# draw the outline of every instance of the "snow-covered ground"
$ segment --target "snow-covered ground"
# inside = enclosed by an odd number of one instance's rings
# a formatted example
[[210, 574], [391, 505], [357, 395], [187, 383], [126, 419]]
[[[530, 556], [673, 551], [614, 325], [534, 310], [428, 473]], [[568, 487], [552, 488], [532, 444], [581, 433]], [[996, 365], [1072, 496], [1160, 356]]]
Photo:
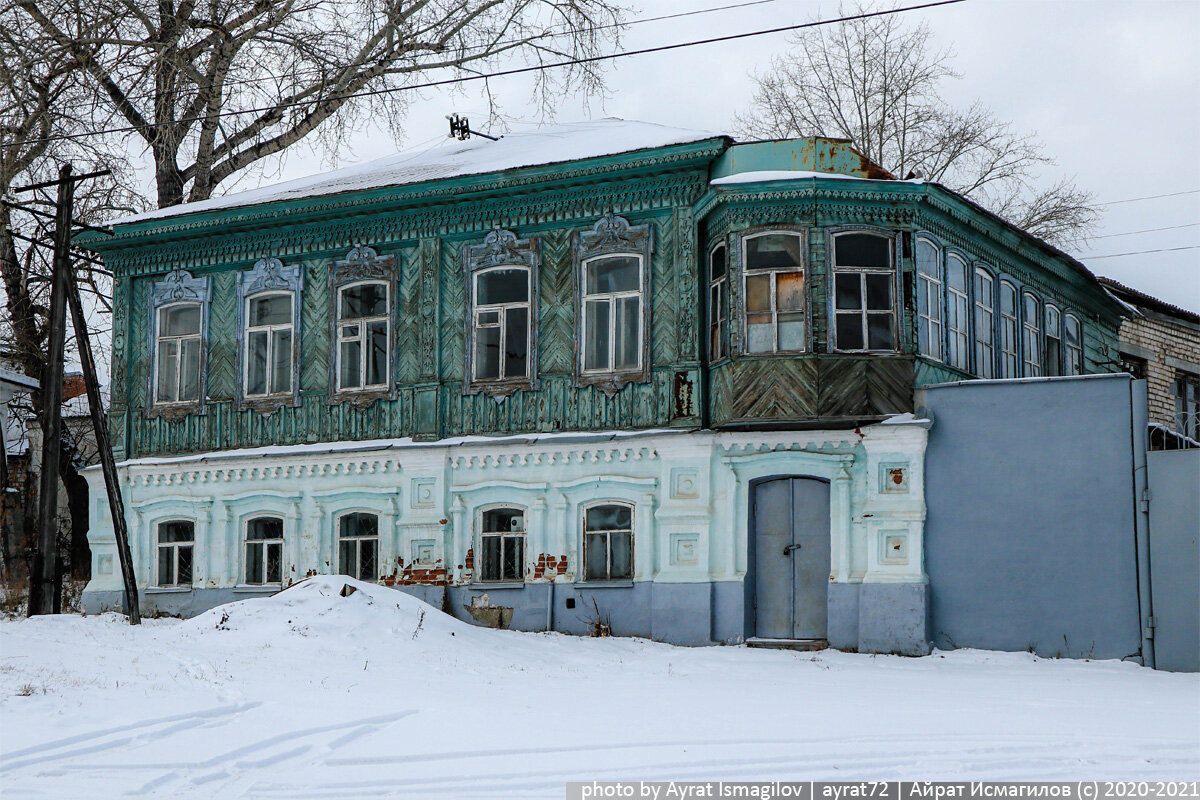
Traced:
[[[825, 652], [813, 654], [720, 647], [689, 649], [630, 639], [593, 639], [487, 630], [463, 624], [397, 591], [333, 577], [312, 579], [274, 597], [221, 607], [190, 621], [150, 620], [133, 629], [117, 615], [48, 617], [0, 623], [0, 796], [18, 798], [157, 796], [177, 798], [562, 797], [565, 781], [599, 779], [1028, 779], [1191, 778], [1200, 775], [1200, 676], [1160, 673], [1125, 663], [1045, 660], [1026, 654], [956, 651], [918, 659]], [[345, 582], [359, 589], [345, 598], [338, 594]]]

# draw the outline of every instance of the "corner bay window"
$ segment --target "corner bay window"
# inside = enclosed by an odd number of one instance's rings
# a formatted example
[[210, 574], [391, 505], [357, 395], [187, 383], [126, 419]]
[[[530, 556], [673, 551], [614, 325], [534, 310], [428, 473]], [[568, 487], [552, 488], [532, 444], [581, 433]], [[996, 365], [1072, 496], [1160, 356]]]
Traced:
[[970, 308], [968, 294], [968, 272], [966, 263], [958, 254], [951, 253], [947, 258], [947, 319], [948, 341], [948, 362], [951, 366], [964, 371], [969, 369], [970, 355]]
[[1063, 354], [1062, 337], [1062, 320], [1060, 311], [1055, 306], [1047, 304], [1045, 308], [1045, 345], [1044, 374], [1048, 376], [1056, 376], [1062, 374], [1061, 363]]
[[1036, 296], [1029, 292], [1022, 292], [1022, 337], [1023, 377], [1035, 377], [1042, 375], [1041, 354], [1041, 344], [1040, 304]]
[[916, 248], [916, 261], [918, 277], [917, 291], [918, 295], [918, 344], [920, 354], [938, 360], [942, 360], [943, 332], [943, 305], [942, 296], [943, 276], [941, 252], [936, 245], [924, 238], [918, 238]]
[[895, 349], [893, 286], [894, 273], [893, 240], [889, 237], [864, 233], [842, 233], [833, 238], [835, 337], [835, 348], [842, 351], [887, 351]]
[[201, 334], [201, 303], [179, 303], [160, 307], [157, 312], [155, 379], [155, 402], [162, 403], [194, 402], [199, 399], [200, 371], [202, 339]]
[[642, 345], [644, 333], [642, 329], [642, 257], [634, 255], [616, 255], [594, 258], [583, 264], [584, 278], [582, 302], [583, 324], [583, 372], [636, 372], [642, 365]]
[[338, 564], [339, 572], [364, 581], [377, 581], [379, 577], [378, 571], [379, 525], [377, 516], [369, 513], [349, 513], [339, 519]]
[[1065, 367], [1067, 375], [1082, 375], [1084, 370], [1082, 327], [1078, 318], [1072, 314], [1067, 313], [1065, 317]]
[[525, 558], [525, 519], [523, 510], [515, 508], [495, 508], [482, 511], [480, 522], [480, 554], [479, 581], [484, 582], [523, 581]]
[[387, 283], [382, 282], [364, 282], [341, 287], [338, 294], [337, 345], [338, 374], [337, 386], [338, 390], [351, 390], [386, 387], [389, 378], [388, 363], [390, 332], [390, 306]]
[[245, 343], [245, 393], [247, 397], [292, 393], [293, 363], [293, 297], [291, 293], [277, 293], [250, 297], [247, 302], [247, 323]]
[[995, 320], [994, 279], [986, 270], [976, 268], [975, 276], [975, 373], [982, 378], [992, 378], [994, 373], [994, 328]]
[[588, 581], [619, 580], [632, 580], [633, 575], [632, 564], [632, 507], [621, 504], [607, 504], [589, 507], [584, 514], [584, 578]]
[[192, 583], [194, 557], [194, 523], [190, 521], [171, 521], [158, 524], [157, 551], [157, 587], [190, 587]]
[[709, 299], [708, 306], [709, 328], [709, 361], [716, 361], [728, 355], [729, 286], [728, 281], [728, 251], [726, 245], [722, 243], [712, 249], [709, 258]]
[[1018, 340], [1019, 332], [1017, 312], [1017, 294], [1015, 286], [1007, 281], [1000, 281], [1000, 378], [1019, 378], [1019, 345]]
[[529, 364], [530, 310], [530, 271], [522, 267], [500, 267], [479, 272], [474, 275], [473, 365], [474, 381], [528, 378]]
[[283, 520], [272, 517], [258, 517], [247, 522], [245, 545], [245, 562], [244, 582], [248, 585], [281, 584], [282, 577]]
[[747, 353], [802, 352], [806, 347], [805, 317], [806, 313], [806, 295], [802, 240], [799, 234], [771, 232], [744, 237], [745, 349]]

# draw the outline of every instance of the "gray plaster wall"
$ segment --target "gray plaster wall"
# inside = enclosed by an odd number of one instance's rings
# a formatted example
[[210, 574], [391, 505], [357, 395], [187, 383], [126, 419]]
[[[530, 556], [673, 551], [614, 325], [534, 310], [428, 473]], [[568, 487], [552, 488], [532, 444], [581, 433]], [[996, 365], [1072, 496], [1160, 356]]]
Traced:
[[1154, 651], [1156, 668], [1174, 671], [1200, 672], [1200, 529], [1200, 449], [1148, 452], [1148, 483], [1151, 494], [1149, 505], [1149, 534], [1153, 615], [1155, 620]]
[[1117, 658], [1141, 656], [1134, 478], [1135, 412], [1140, 402], [1144, 412], [1144, 387], [1125, 374], [1027, 381], [977, 381], [931, 387], [918, 391], [917, 403], [932, 419], [925, 468], [926, 502], [925, 561], [929, 582], [931, 635], [940, 648], [973, 647], [1014, 651], [1027, 649], [1046, 656]]
[[927, 655], [931, 649], [928, 585], [913, 583], [830, 583], [828, 595], [828, 641], [832, 648], [868, 653], [883, 653], [914, 656]]

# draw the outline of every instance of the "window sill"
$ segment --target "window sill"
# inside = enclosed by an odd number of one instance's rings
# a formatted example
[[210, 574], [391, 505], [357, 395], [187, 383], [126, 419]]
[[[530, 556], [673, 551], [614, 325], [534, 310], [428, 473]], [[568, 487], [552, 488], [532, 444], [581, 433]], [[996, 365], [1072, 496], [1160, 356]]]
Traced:
[[606, 589], [633, 588], [634, 582], [631, 580], [617, 580], [603, 581], [598, 580], [594, 581], [575, 582], [572, 587], [577, 590]]
[[282, 590], [281, 584], [263, 585], [254, 585], [240, 584], [233, 587], [232, 591], [236, 593], [276, 593]]
[[517, 589], [526, 587], [526, 583], [522, 581], [500, 581], [496, 582], [483, 582], [471, 583], [466, 587], [470, 590], [480, 591], [492, 589]]
[[169, 586], [165, 587], [148, 587], [143, 591], [147, 594], [161, 594], [184, 593], [190, 593], [193, 591], [193, 587], [189, 586], [180, 586], [178, 587]]

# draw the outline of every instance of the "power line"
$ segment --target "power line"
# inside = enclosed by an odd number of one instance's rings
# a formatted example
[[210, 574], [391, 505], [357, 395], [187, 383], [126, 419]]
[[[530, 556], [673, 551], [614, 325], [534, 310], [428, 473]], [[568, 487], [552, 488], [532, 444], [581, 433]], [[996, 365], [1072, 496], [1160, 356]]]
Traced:
[[1200, 249], [1200, 245], [1194, 245], [1190, 246], [1186, 246], [1170, 248], [1165, 248], [1103, 255], [1095, 256], [1084, 256], [1080, 258], [1086, 261], [1125, 256], [1155, 253], [1179, 251], [1195, 249]]
[[1144, 233], [1174, 230], [1200, 226], [1200, 223], [1191, 223], [1187, 224], [1148, 229], [1137, 230], [1117, 233], [1094, 236], [1089, 238], [1100, 239], [1131, 235]]
[[27, 140], [19, 144], [32, 144], [51, 141], [71, 140], [106, 134], [136, 132], [142, 129], [242, 115], [277, 111], [287, 108], [323, 103], [334, 99], [348, 100], [471, 82], [572, 66], [609, 61], [621, 58], [743, 39], [924, 9], [965, 2], [965, 0], [937, 0], [924, 4], [845, 16], [831, 19], [658, 46], [529, 66], [432, 81], [400, 87], [388, 87], [351, 93], [216, 113], [185, 118], [166, 123], [153, 123], [143, 126], [127, 126], [68, 134], [62, 134]]
[[1178, 192], [1124, 199], [1096, 204], [1100, 206], [1107, 206], [1132, 202], [1185, 195], [1200, 193], [1200, 189], [1192, 189]]

